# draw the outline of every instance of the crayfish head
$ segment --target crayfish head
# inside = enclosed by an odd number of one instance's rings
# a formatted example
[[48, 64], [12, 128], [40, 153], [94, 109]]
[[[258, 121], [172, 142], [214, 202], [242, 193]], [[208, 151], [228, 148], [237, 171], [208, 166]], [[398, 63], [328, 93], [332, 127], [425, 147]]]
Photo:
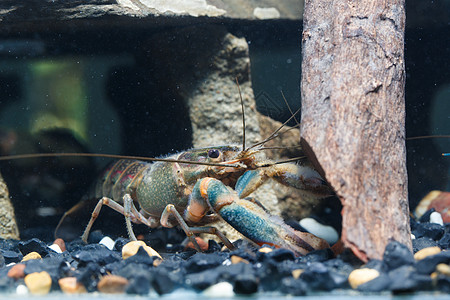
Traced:
[[[239, 177], [248, 168], [241, 160], [239, 157], [242, 151], [239, 146], [217, 146], [215, 147], [209, 147], [193, 149], [180, 153], [177, 157], [178, 160], [183, 161], [188, 161], [193, 163], [179, 163], [179, 164], [183, 171], [185, 180], [190, 181], [190, 180], [195, 181], [200, 178], [207, 177], [211, 177], [219, 179], [230, 177]], [[216, 165], [208, 165], [196, 164], [199, 163], [210, 163]]]

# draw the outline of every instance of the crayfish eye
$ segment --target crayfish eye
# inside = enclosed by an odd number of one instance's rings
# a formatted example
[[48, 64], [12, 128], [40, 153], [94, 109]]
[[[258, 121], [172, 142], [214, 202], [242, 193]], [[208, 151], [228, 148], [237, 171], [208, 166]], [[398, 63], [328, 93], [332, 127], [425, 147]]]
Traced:
[[208, 150], [208, 157], [211, 158], [218, 158], [220, 155], [220, 151], [216, 149], [212, 149]]

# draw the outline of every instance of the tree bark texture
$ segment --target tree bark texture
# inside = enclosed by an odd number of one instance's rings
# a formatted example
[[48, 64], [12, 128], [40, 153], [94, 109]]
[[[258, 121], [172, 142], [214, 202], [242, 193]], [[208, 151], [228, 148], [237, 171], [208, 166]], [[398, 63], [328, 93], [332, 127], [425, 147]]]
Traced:
[[405, 17], [404, 0], [372, 1], [309, 0], [305, 3], [303, 37], [302, 88], [302, 123], [301, 127], [302, 145], [310, 152], [313, 161], [335, 190], [343, 205], [343, 221], [342, 240], [345, 246], [351, 248], [356, 255], [365, 262], [370, 258], [381, 259], [386, 245], [392, 238], [411, 247], [407, 193], [407, 183], [405, 137], [405, 114], [404, 91], [405, 84], [404, 39]]

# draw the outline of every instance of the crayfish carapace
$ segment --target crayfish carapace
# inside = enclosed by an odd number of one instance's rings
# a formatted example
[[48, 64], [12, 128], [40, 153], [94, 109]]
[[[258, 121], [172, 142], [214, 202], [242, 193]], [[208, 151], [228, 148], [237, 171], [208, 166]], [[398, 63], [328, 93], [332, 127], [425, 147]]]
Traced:
[[188, 150], [165, 158], [157, 159], [153, 162], [125, 159], [119, 160], [108, 167], [95, 186], [92, 197], [100, 199], [82, 236], [82, 241], [87, 241], [90, 230], [103, 205], [108, 206], [124, 215], [129, 236], [132, 240], [136, 240], [131, 223], [141, 223], [153, 228], [158, 226], [169, 227], [180, 225], [199, 252], [200, 250], [193, 234], [200, 233], [215, 234], [228, 248], [233, 249], [233, 245], [222, 233], [211, 226], [207, 226], [220, 218], [224, 220], [244, 236], [258, 245], [268, 244], [291, 250], [297, 255], [303, 255], [313, 250], [329, 247], [325, 241], [311, 234], [297, 231], [285, 224], [281, 218], [271, 215], [259, 201], [247, 197], [270, 178], [282, 184], [294, 187], [319, 197], [327, 197], [332, 191], [316, 171], [308, 167], [292, 163], [275, 163], [265, 158], [264, 153], [255, 145], [243, 150], [238, 146], [222, 146]]

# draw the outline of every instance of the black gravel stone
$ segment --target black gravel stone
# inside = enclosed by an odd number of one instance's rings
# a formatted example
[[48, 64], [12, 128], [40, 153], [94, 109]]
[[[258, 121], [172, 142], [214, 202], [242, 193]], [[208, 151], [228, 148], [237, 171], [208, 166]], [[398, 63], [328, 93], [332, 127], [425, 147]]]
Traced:
[[416, 262], [415, 266], [419, 274], [430, 274], [435, 270], [437, 265], [441, 263], [449, 264], [450, 262], [450, 251], [443, 251], [439, 253], [431, 256], [426, 257], [423, 259]]
[[351, 265], [345, 262], [338, 258], [339, 259], [334, 259], [324, 262], [325, 266], [328, 268], [331, 279], [333, 284], [334, 284], [334, 288], [348, 288], [349, 286], [348, 281], [348, 277], [349, 275], [354, 269]]
[[450, 233], [445, 233], [440, 240], [439, 239], [438, 245], [441, 249], [450, 250]]
[[123, 262], [126, 264], [132, 263], [139, 264], [144, 264], [148, 266], [152, 267], [155, 259], [160, 259], [155, 257], [150, 257], [143, 247], [142, 246], [138, 248], [138, 250], [135, 255], [132, 256], [121, 262]]
[[430, 216], [434, 211], [435, 213], [435, 209], [433, 208], [432, 208], [428, 210], [419, 218], [419, 222], [422, 223], [426, 223], [430, 221]]
[[222, 255], [218, 253], [210, 254], [201, 253], [197, 253], [193, 255], [193, 256], [189, 258], [185, 264], [185, 268], [187, 273], [194, 273], [213, 268], [222, 264], [222, 263], [225, 259]]
[[435, 223], [422, 223], [418, 225], [416, 229], [412, 232], [416, 238], [427, 237], [433, 240], [438, 240], [443, 236], [445, 229], [443, 226]]
[[87, 244], [80, 239], [77, 239], [72, 241], [66, 242], [65, 241], [66, 249], [67, 251], [72, 252], [80, 250], [84, 248]]
[[[149, 282], [152, 277], [153, 277], [152, 274], [151, 269], [149, 269], [147, 265], [144, 265], [136, 263], [129, 263], [119, 268], [115, 268], [114, 270], [109, 270], [112, 274], [120, 276], [130, 280], [131, 279], [137, 277], [145, 277], [149, 279]], [[116, 264], [118, 263], [113, 263]], [[109, 266], [111, 265], [106, 265]]]
[[155, 271], [154, 276], [152, 281], [152, 285], [155, 290], [159, 295], [166, 294], [171, 292], [177, 287], [177, 283], [174, 277], [169, 274], [170, 273], [163, 269], [155, 269]]
[[389, 277], [391, 281], [390, 286], [389, 284], [389, 289], [395, 292], [403, 292], [416, 290], [420, 289], [424, 290], [425, 289], [429, 289], [431, 286], [431, 277], [427, 276], [416, 274], [416, 270], [412, 266], [404, 265], [400, 267], [393, 270], [389, 272]]
[[332, 251], [328, 248], [329, 249], [316, 250], [309, 253], [299, 258], [298, 261], [307, 263], [318, 262], [323, 262], [330, 259], [334, 258], [334, 255]]
[[293, 261], [295, 260], [295, 256], [293, 252], [289, 250], [285, 249], [276, 249], [272, 251], [267, 253], [261, 252], [257, 252], [257, 258], [259, 261], [267, 259], [271, 259], [275, 261], [276, 262], [281, 262], [285, 260]]
[[171, 271], [175, 271], [179, 272], [185, 262], [185, 260], [179, 255], [177, 253], [166, 258], [162, 261], [158, 267], [160, 268], [164, 268], [167, 270]]
[[243, 263], [226, 265], [220, 265], [215, 268], [206, 270], [199, 272], [186, 275], [184, 283], [188, 286], [198, 290], [202, 290], [210, 286], [222, 281], [230, 282], [235, 284], [235, 289], [237, 289], [243, 293], [250, 293], [255, 288], [254, 285], [259, 283], [255, 272], [251, 265]]
[[[15, 282], [16, 283], [14, 279], [7, 276], [6, 277], [6, 273], [4, 274], [0, 274], [0, 292], [12, 292], [15, 286]], [[13, 298], [12, 296], [11, 298]]]
[[411, 217], [410, 218], [410, 224], [411, 232], [415, 230], [419, 224], [419, 223], [415, 218]]
[[215, 268], [213, 269], [205, 270], [201, 272], [186, 275], [185, 280], [185, 284], [195, 289], [202, 290], [218, 282], [219, 279], [221, 274], [220, 275], [220, 270], [219, 270]]
[[386, 246], [385, 251], [383, 256], [383, 260], [389, 270], [395, 269], [403, 265], [411, 265], [415, 263], [413, 255], [409, 249], [404, 245], [396, 241], [392, 241]]
[[304, 270], [304, 272], [300, 275], [300, 279], [301, 279], [313, 290], [321, 290], [330, 291], [337, 287], [337, 285], [330, 273], [330, 271], [324, 263], [320, 262], [315, 262], [310, 264], [308, 268]]
[[26, 266], [24, 272], [26, 274], [30, 274], [32, 273], [46, 271], [50, 276], [55, 283], [61, 276], [61, 266], [65, 264], [65, 259], [62, 257], [45, 257], [47, 258], [37, 260], [35, 259], [24, 262]]
[[445, 232], [446, 233], [450, 233], [450, 223], [446, 223], [444, 224]]
[[48, 247], [44, 242], [36, 238], [33, 238], [27, 241], [23, 241], [19, 242], [18, 247], [20, 251], [24, 256], [31, 252], [36, 252], [40, 254], [42, 258], [43, 257], [47, 256], [51, 250]]
[[88, 292], [92, 292], [96, 291], [97, 285], [101, 274], [100, 267], [97, 263], [89, 262], [85, 267], [79, 268], [78, 267], [77, 272], [75, 275], [76, 279], [83, 284]]
[[248, 249], [241, 248], [236, 250], [235, 250], [230, 253], [230, 257], [234, 255], [242, 258], [245, 259], [250, 262], [256, 262], [258, 256], [257, 255], [255, 252]]
[[221, 274], [221, 275], [220, 279], [229, 282], [234, 282], [238, 280], [239, 277], [243, 280], [247, 280], [252, 277], [256, 278], [256, 272], [252, 265], [244, 263], [237, 263], [239, 264], [225, 265], [221, 266], [217, 268], [216, 268]]
[[148, 235], [146, 235], [145, 239], [148, 243], [153, 249], [164, 250], [166, 249], [166, 245], [168, 244], [167, 232], [164, 230], [157, 230]]
[[212, 253], [217, 252], [221, 250], [222, 246], [217, 243], [217, 242], [213, 240], [209, 240], [208, 243], [208, 250], [205, 252], [210, 253]]
[[116, 251], [121, 252], [124, 245], [125, 245], [130, 242], [130, 240], [122, 237], [120, 237], [115, 240], [114, 249]]
[[305, 296], [308, 290], [308, 286], [303, 280], [299, 279], [295, 279], [292, 277], [287, 277], [282, 279], [280, 288], [281, 292], [295, 296]]
[[360, 285], [357, 289], [360, 291], [367, 292], [380, 292], [388, 289], [390, 284], [391, 284], [391, 280], [387, 273], [380, 273], [380, 275], [374, 279], [365, 283]]
[[233, 291], [237, 294], [252, 294], [258, 292], [259, 280], [254, 273], [243, 273], [245, 274], [240, 274], [236, 276], [234, 283], [234, 286]]
[[428, 237], [421, 237], [413, 240], [412, 239], [413, 251], [414, 253], [418, 252], [420, 250], [425, 248], [437, 246], [438, 244], [437, 242]]
[[75, 251], [71, 256], [80, 263], [80, 265], [91, 263], [95, 263], [101, 265], [105, 265], [116, 261], [120, 261], [122, 258], [120, 254], [116, 252], [110, 250], [102, 245], [96, 244], [92, 244], [86, 246], [80, 250]]
[[304, 269], [309, 265], [306, 263], [298, 263], [287, 260], [281, 262], [277, 262], [271, 259], [270, 264], [271, 264], [277, 269], [277, 273], [278, 273], [282, 276], [291, 276], [293, 270], [298, 269]]
[[0, 253], [3, 257], [4, 258], [4, 262], [7, 266], [7, 264], [20, 262], [22, 260], [23, 256], [19, 251], [7, 250], [0, 249]]
[[278, 266], [271, 261], [266, 261], [265, 263], [261, 263], [257, 264], [256, 272], [260, 279], [260, 287], [262, 291], [273, 291], [278, 290], [280, 279], [286, 277], [279, 273]]
[[145, 276], [135, 276], [129, 280], [129, 283], [126, 289], [126, 293], [129, 294], [146, 295], [149, 293], [151, 286], [150, 282], [150, 278], [149, 278]]
[[88, 243], [91, 244], [96, 244], [100, 242], [103, 237], [105, 237], [105, 235], [99, 230], [95, 230], [91, 232], [90, 233], [88, 239]]
[[370, 260], [365, 266], [365, 268], [374, 269], [381, 273], [383, 273], [387, 271], [387, 267], [383, 260], [372, 259], [374, 260]]
[[440, 276], [439, 274], [436, 281], [436, 285], [437, 289], [445, 293], [450, 293], [450, 276], [448, 276], [440, 274]]
[[0, 249], [3, 250], [17, 251], [18, 244], [21, 242], [19, 240], [7, 239], [0, 239]]

